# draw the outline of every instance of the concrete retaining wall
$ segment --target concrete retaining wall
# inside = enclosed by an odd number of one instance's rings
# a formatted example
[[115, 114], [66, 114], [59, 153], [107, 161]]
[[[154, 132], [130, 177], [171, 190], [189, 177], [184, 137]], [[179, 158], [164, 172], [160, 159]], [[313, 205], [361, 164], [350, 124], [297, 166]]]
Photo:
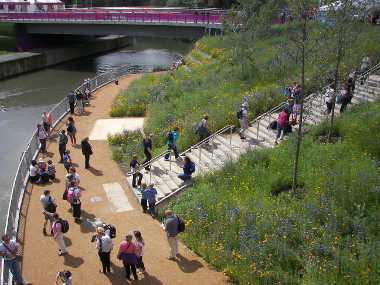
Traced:
[[107, 51], [123, 47], [128, 45], [128, 37], [108, 36], [109, 37], [100, 38], [94, 41], [62, 48], [58, 48], [42, 52], [24, 52], [4, 55], [0, 56], [0, 79], [12, 76], [26, 72], [40, 69], [57, 64], [79, 58]]

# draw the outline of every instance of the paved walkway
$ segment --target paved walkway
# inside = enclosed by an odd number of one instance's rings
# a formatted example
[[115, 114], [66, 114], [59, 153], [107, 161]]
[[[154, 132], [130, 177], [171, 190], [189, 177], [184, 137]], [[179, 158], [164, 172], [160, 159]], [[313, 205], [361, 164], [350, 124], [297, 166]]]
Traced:
[[[180, 255], [178, 261], [170, 261], [166, 259], [168, 255], [168, 246], [165, 233], [157, 222], [148, 215], [142, 213], [134, 197], [125, 182], [125, 176], [118, 166], [112, 159], [108, 145], [105, 140], [91, 140], [94, 154], [91, 158], [90, 163], [92, 167], [88, 170], [84, 169], [84, 158], [81, 152], [80, 143], [81, 139], [91, 134], [97, 120], [110, 118], [108, 112], [113, 100], [117, 93], [133, 80], [138, 78], [142, 75], [131, 75], [119, 80], [119, 85], [111, 84], [95, 92], [91, 105], [87, 107], [85, 115], [74, 115], [77, 129], [77, 146], [72, 147], [68, 144], [76, 168], [81, 180], [83, 219], [93, 219], [97, 218], [107, 223], [111, 223], [117, 227], [117, 235], [114, 241], [114, 250], [111, 256], [111, 267], [112, 273], [106, 276], [99, 273], [101, 265], [94, 243], [89, 242], [95, 231], [95, 228], [86, 228], [85, 223], [75, 224], [67, 202], [62, 200], [62, 196], [65, 186], [65, 176], [66, 172], [62, 164], [58, 163], [59, 159], [57, 139], [57, 135], [49, 142], [47, 151], [43, 156], [45, 160], [51, 159], [56, 166], [57, 172], [57, 177], [54, 183], [43, 185], [28, 185], [24, 200], [18, 239], [22, 247], [23, 258], [22, 269], [24, 280], [30, 284], [39, 285], [54, 284], [56, 273], [65, 269], [72, 271], [74, 284], [128, 284], [122, 264], [116, 257], [117, 250], [126, 233], [135, 230], [141, 231], [146, 243], [144, 261], [147, 271], [146, 275], [140, 275], [138, 284], [227, 284], [227, 278], [222, 273], [214, 271], [200, 258], [180, 243]], [[42, 207], [39, 199], [45, 188], [50, 189], [58, 204], [57, 212], [70, 222], [70, 231], [64, 235], [68, 253], [63, 257], [58, 257], [58, 246], [50, 235], [46, 237], [42, 234], [43, 222]], [[62, 123], [56, 129], [63, 127]]]

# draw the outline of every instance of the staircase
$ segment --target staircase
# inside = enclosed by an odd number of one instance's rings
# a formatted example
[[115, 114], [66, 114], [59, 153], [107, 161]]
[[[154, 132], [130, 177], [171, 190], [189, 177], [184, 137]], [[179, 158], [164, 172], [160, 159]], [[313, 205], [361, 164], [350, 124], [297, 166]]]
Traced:
[[[181, 153], [180, 156], [189, 156], [196, 166], [196, 172], [191, 176], [195, 177], [214, 170], [220, 169], [227, 163], [235, 160], [242, 154], [248, 150], [259, 147], [273, 147], [275, 138], [276, 131], [267, 128], [272, 121], [276, 120], [284, 105], [282, 104], [259, 116], [251, 122], [252, 126], [245, 132], [247, 140], [241, 140], [238, 134], [233, 132], [234, 125], [230, 125], [226, 126], [209, 137]], [[158, 193], [156, 207], [159, 208], [180, 192], [188, 187], [192, 186], [191, 180], [183, 183], [177, 176], [184, 171], [180, 168], [180, 164], [172, 155], [170, 161], [165, 161], [164, 156], [169, 152], [167, 151], [155, 157], [145, 165], [151, 165], [151, 171], [143, 173], [143, 181], [147, 183], [153, 182]], [[379, 97], [380, 89], [380, 63], [368, 72], [368, 77], [364, 85], [360, 85], [361, 76], [356, 81], [356, 87], [352, 101], [353, 105], [358, 104], [364, 101], [374, 101]], [[313, 93], [304, 100], [304, 104], [303, 125], [309, 125], [318, 124], [327, 116], [324, 112], [326, 108], [324, 98], [325, 88], [317, 93]], [[127, 178], [127, 183], [134, 193], [137, 200], [139, 201], [141, 196], [139, 189], [132, 188], [132, 175]], [[335, 116], [339, 115], [339, 105], [335, 105]], [[293, 126], [293, 133], [297, 131], [297, 126]]]

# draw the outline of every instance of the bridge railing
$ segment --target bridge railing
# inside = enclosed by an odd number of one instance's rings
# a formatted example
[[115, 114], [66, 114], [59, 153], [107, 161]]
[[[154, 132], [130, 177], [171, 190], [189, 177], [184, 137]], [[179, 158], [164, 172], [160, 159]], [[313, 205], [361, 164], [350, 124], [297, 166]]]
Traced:
[[[33, 136], [30, 140], [25, 151], [21, 155], [20, 162], [15, 176], [9, 201], [7, 218], [4, 233], [11, 237], [16, 238], [18, 233], [23, 200], [29, 176], [29, 167], [32, 160], [36, 158], [39, 152], [40, 143], [36, 136]], [[158, 69], [165, 70], [169, 69], [169, 66], [161, 65], [145, 65], [132, 67], [130, 66], [122, 66], [119, 68], [99, 75], [91, 79], [91, 89], [94, 91], [107, 84], [125, 75], [148, 72], [152, 72]], [[53, 128], [65, 117], [69, 110], [69, 104], [66, 97], [50, 111], [53, 119]], [[1, 269], [1, 285], [12, 284], [13, 275], [4, 268], [4, 261], [3, 259]], [[76, 89], [81, 89], [83, 85], [81, 85]]]
[[63, 21], [78, 22], [89, 21], [126, 22], [155, 22], [166, 23], [168, 22], [175, 23], [222, 24], [221, 17], [223, 13], [198, 14], [186, 12], [187, 13], [148, 13], [138, 12], [134, 13], [130, 12], [129, 13], [117, 12], [41, 12], [39, 13], [4, 13], [0, 14], [0, 21], [8, 20], [19, 21]]

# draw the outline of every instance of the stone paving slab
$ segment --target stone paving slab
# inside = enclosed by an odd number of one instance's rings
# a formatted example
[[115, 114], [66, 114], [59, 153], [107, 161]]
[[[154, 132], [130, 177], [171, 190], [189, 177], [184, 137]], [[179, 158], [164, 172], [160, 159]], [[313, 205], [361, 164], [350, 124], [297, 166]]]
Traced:
[[100, 119], [96, 120], [94, 127], [90, 134], [89, 139], [92, 140], [107, 140], [107, 135], [114, 135], [120, 133], [122, 133], [127, 130], [131, 131], [143, 128], [144, 118], [123, 118], [121, 119]]

